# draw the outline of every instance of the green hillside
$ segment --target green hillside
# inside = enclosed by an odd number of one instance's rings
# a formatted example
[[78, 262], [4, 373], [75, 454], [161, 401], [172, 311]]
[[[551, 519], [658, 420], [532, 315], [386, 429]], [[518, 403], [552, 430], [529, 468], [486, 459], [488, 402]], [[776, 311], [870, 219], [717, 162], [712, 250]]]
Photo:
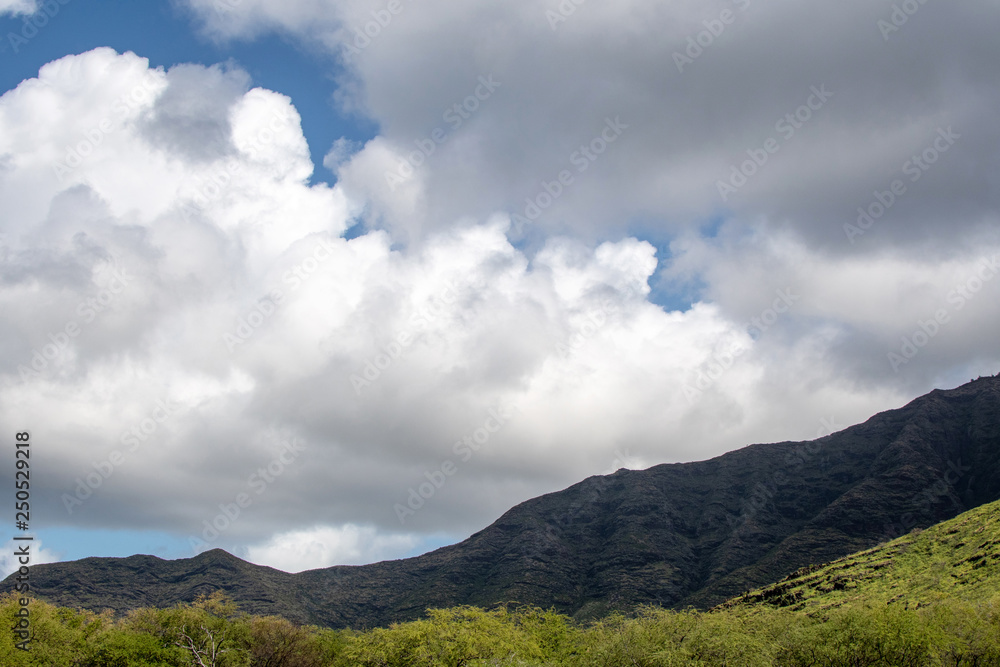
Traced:
[[1000, 592], [1000, 501], [984, 505], [921, 531], [917, 530], [878, 547], [853, 554], [827, 564], [802, 568], [779, 582], [751, 592], [720, 605], [725, 608], [765, 605], [812, 612], [858, 603], [899, 604], [909, 608], [918, 608], [944, 599], [958, 599], [968, 602], [985, 602]]

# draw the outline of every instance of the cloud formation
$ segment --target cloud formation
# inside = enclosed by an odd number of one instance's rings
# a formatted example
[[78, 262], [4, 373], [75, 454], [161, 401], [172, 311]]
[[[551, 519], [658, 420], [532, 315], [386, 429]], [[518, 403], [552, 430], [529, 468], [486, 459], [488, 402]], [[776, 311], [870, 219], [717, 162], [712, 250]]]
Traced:
[[0, 14], [8, 13], [16, 16], [33, 13], [37, 8], [37, 2], [34, 0], [0, 0]]
[[413, 536], [403, 535], [381, 535], [373, 526], [361, 527], [351, 524], [345, 524], [339, 527], [324, 527], [294, 531], [276, 535], [264, 544], [248, 547], [245, 557], [252, 562], [263, 563], [288, 572], [299, 572], [328, 566], [332, 564], [357, 565], [400, 556], [419, 544]]
[[[187, 0], [215, 36], [235, 38], [278, 29], [324, 45], [347, 65], [341, 99], [345, 107], [363, 110], [379, 121], [381, 135], [340, 171], [341, 178], [372, 197], [370, 216], [381, 224], [404, 225], [410, 233], [466, 215], [483, 217], [497, 210], [524, 212], [525, 202], [570, 164], [570, 156], [597, 137], [606, 118], [618, 117], [630, 127], [535, 223], [548, 233], [570, 231], [595, 237], [638, 230], [665, 235], [695, 229], [718, 216], [788, 228], [830, 253], [868, 252], [845, 242], [843, 223], [914, 156], [935, 140], [937, 129], [951, 127], [964, 138], [898, 203], [877, 235], [882, 246], [927, 245], [947, 216], [952, 229], [970, 232], [996, 217], [997, 131], [992, 119], [997, 102], [996, 43], [988, 35], [1000, 8], [993, 2], [964, 7], [907, 3], [907, 13], [857, 0], [826, 7], [738, 0], [662, 4], [648, 0], [601, 4], [515, 2], [461, 6], [442, 0], [397, 3], [400, 11], [391, 14], [383, 2], [245, 2], [225, 13], [213, 10], [213, 0]], [[448, 129], [443, 115], [474, 93], [482, 75], [492, 75], [502, 86], [467, 117], [419, 170], [420, 195], [386, 185], [385, 174], [437, 128]], [[718, 186], [771, 138], [778, 150], [727, 198]]]

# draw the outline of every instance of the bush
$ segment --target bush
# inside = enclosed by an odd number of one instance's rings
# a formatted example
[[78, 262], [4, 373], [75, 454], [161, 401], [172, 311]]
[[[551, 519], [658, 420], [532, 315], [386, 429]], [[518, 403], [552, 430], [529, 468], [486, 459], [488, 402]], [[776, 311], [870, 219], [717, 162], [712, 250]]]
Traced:
[[[29, 652], [15, 649], [13, 632], [0, 635], [0, 664], [4, 667], [189, 667], [199, 660], [212, 667], [537, 667], [563, 665], [570, 667], [658, 667], [726, 665], [757, 667], [910, 666], [983, 667], [1000, 665], [1000, 594], [980, 604], [945, 598], [910, 610], [901, 602], [885, 605], [857, 603], [814, 615], [782, 609], [759, 608], [704, 612], [643, 608], [633, 617], [616, 614], [582, 628], [560, 614], [531, 607], [487, 610], [471, 607], [430, 610], [426, 618], [363, 632], [298, 626], [280, 617], [243, 615], [225, 595], [217, 594], [167, 609], [139, 609], [115, 621], [111, 615], [59, 608], [34, 600], [29, 606], [33, 639]], [[0, 596], [0, 621], [13, 628], [19, 604], [14, 595]]]
[[917, 667], [934, 663], [936, 634], [915, 610], [908, 610], [898, 605], [889, 605], [881, 608], [863, 606], [845, 607], [829, 612], [829, 617], [822, 622], [816, 622], [803, 632], [799, 632], [782, 653], [781, 665], [810, 665], [818, 667], [848, 665], [860, 667], [868, 666]]
[[556, 615], [535, 610], [511, 613], [505, 608], [488, 611], [465, 606], [449, 609], [428, 610], [428, 618], [404, 624], [395, 624], [387, 629], [376, 629], [355, 637], [345, 652], [351, 664], [374, 667], [404, 665], [408, 667], [459, 667], [478, 664], [517, 664], [524, 661], [541, 661], [553, 653], [564, 650], [566, 639], [563, 621]]

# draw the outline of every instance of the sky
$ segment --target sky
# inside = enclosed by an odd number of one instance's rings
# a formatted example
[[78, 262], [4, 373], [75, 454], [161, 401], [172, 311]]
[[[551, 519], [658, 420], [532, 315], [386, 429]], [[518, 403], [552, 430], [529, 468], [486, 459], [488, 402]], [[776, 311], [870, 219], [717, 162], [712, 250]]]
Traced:
[[[1000, 3], [864, 2], [581, 0], [364, 0], [179, 0], [169, 1], [0, 0], [0, 434], [30, 433], [33, 563], [141, 553], [182, 559], [217, 546], [255, 563], [290, 571], [407, 557], [467, 538], [520, 502], [617, 469], [707, 459], [752, 443], [811, 439], [859, 422], [930, 391], [1000, 372], [1000, 125], [1000, 45], [995, 38]], [[9, 498], [15, 494], [13, 448], [0, 461]]]

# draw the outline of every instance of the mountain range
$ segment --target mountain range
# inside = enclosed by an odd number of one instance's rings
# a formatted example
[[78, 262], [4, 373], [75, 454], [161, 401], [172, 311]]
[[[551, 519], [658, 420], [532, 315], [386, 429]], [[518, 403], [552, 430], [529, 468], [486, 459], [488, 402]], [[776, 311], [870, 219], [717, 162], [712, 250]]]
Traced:
[[[330, 627], [376, 627], [420, 617], [427, 608], [519, 602], [552, 608], [582, 620], [645, 604], [706, 609], [808, 567], [861, 551], [1000, 499], [1000, 376], [981, 378], [952, 390], [935, 390], [898, 409], [877, 414], [865, 422], [812, 441], [754, 444], [705, 461], [661, 465], [588, 478], [566, 489], [523, 502], [465, 541], [413, 558], [356, 566], [338, 566], [292, 574], [246, 562], [218, 549], [173, 562], [142, 554], [125, 558], [95, 558], [32, 566], [31, 579], [35, 595], [60, 606], [122, 611], [145, 606], [167, 607], [222, 588], [247, 612], [280, 615], [294, 621]], [[9, 576], [2, 590], [14, 588]]]

